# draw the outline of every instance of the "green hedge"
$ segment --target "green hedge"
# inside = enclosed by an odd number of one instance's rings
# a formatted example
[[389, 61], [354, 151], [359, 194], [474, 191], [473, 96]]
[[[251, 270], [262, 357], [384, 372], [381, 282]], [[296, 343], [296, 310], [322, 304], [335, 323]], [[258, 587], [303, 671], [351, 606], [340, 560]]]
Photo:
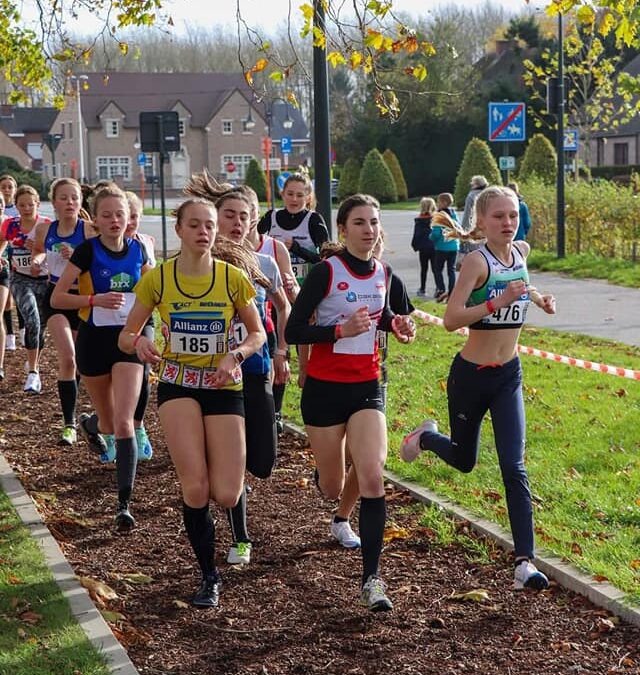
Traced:
[[590, 171], [592, 178], [603, 178], [609, 180], [616, 176], [629, 176], [633, 173], [640, 173], [640, 165], [636, 164], [637, 165], [606, 166], [592, 167]]
[[[640, 196], [635, 195], [632, 187], [603, 180], [591, 182], [582, 180], [578, 182], [567, 182], [565, 186], [565, 238], [567, 254], [580, 254], [589, 253], [593, 255], [631, 260], [639, 249], [640, 235]], [[519, 183], [520, 191], [530, 209], [532, 224], [528, 239], [532, 246], [543, 251], [555, 251], [557, 239], [556, 196], [555, 186], [546, 185], [538, 178]]]

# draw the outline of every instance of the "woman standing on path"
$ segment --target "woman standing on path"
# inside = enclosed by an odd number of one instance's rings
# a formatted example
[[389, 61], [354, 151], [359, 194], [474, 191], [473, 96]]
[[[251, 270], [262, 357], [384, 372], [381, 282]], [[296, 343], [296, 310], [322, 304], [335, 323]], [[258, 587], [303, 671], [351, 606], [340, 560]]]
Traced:
[[431, 198], [425, 197], [420, 200], [420, 215], [415, 218], [414, 229], [411, 244], [412, 249], [419, 254], [420, 274], [420, 282], [417, 294], [420, 298], [426, 296], [426, 281], [430, 263], [435, 282], [435, 247], [429, 236], [432, 232], [431, 223], [431, 218], [436, 209], [435, 201]]
[[448, 381], [448, 395], [451, 438], [439, 433], [435, 420], [428, 420], [404, 438], [400, 450], [401, 459], [411, 462], [424, 450], [431, 450], [453, 467], [467, 473], [472, 470], [477, 460], [481, 424], [486, 412], [490, 411], [495, 440], [505, 491], [515, 553], [514, 589], [545, 589], [549, 580], [534, 566], [534, 535], [531, 496], [524, 459], [525, 447], [525, 418], [522, 390], [522, 371], [517, 352], [517, 344], [530, 300], [549, 314], [555, 313], [555, 303], [552, 295], [541, 295], [529, 287], [526, 260], [530, 248], [526, 242], [513, 243], [518, 226], [519, 207], [517, 197], [509, 188], [491, 186], [482, 191], [475, 203], [475, 214], [471, 231], [467, 233], [442, 213], [433, 217], [458, 237], [487, 241], [465, 258], [458, 282], [448, 304], [444, 319], [445, 326], [450, 332], [469, 325], [469, 338], [452, 363]]
[[[18, 186], [14, 177], [10, 174], [5, 174], [0, 177], [0, 194], [2, 194], [4, 206], [2, 215], [3, 219], [19, 217], [19, 213], [15, 205], [15, 196]], [[2, 315], [2, 319], [5, 329], [5, 345], [7, 350], [12, 351], [16, 351], [16, 337], [14, 333], [12, 316], [13, 300], [10, 291], [9, 295], [5, 303]], [[6, 255], [8, 259], [9, 250], [7, 250]], [[0, 220], [1, 226], [4, 220]]]
[[[432, 218], [432, 230], [430, 237], [435, 247], [435, 255], [434, 274], [436, 285], [435, 298], [437, 302], [445, 302], [452, 292], [456, 282], [456, 260], [460, 246], [457, 239], [445, 239], [443, 228]], [[445, 212], [452, 220], [456, 220], [455, 211], [451, 208], [453, 203], [453, 196], [449, 193], [440, 193], [437, 200], [438, 212]], [[446, 288], [443, 275], [445, 264], [447, 268], [447, 286]]]
[[38, 213], [40, 201], [37, 191], [31, 186], [23, 185], [16, 192], [16, 206], [19, 213], [18, 217], [5, 220], [0, 229], [0, 253], [8, 244], [11, 249], [10, 259], [11, 269], [11, 287], [18, 311], [23, 318], [24, 324], [24, 344], [26, 348], [28, 372], [24, 387], [25, 392], [39, 394], [42, 387], [39, 372], [39, 357], [44, 346], [46, 321], [45, 316], [45, 302], [48, 285], [48, 273], [47, 268], [36, 265], [32, 270], [32, 252], [37, 225], [48, 226], [51, 222], [49, 218], [41, 217]]
[[[4, 365], [6, 338], [7, 335], [4, 318], [4, 312], [10, 296], [9, 287], [9, 279], [10, 279], [8, 255], [6, 249], [0, 255], [0, 382], [5, 379]], [[4, 220], [4, 205], [5, 207], [4, 197], [0, 191], [0, 225]]]
[[[45, 304], [47, 328], [56, 350], [58, 366], [57, 373], [57, 384], [64, 424], [60, 442], [65, 445], [72, 445], [76, 440], [76, 406], [78, 387], [76, 377], [75, 340], [80, 320], [77, 310], [53, 308], [51, 304], [51, 297], [56, 285], [76, 247], [96, 234], [90, 223], [80, 218], [82, 194], [80, 185], [74, 178], [60, 178], [53, 182], [49, 191], [49, 196], [56, 214], [56, 219], [49, 225], [42, 224], [37, 226], [32, 254], [32, 265], [34, 272], [45, 263], [49, 272], [49, 282]], [[69, 289], [70, 293], [78, 294], [77, 283]]]
[[[361, 603], [373, 611], [392, 610], [392, 603], [385, 594], [386, 586], [378, 574], [386, 514], [382, 473], [387, 451], [386, 423], [379, 379], [379, 360], [375, 330], [393, 331], [401, 342], [407, 342], [415, 338], [415, 326], [409, 317], [391, 314], [387, 301], [389, 268], [373, 258], [373, 251], [380, 236], [379, 203], [370, 195], [354, 195], [343, 202], [338, 210], [337, 225], [346, 245], [343, 251], [315, 266], [308, 275], [292, 310], [286, 333], [288, 343], [313, 345], [301, 401], [302, 414], [317, 467], [319, 487], [328, 498], [337, 499], [342, 491], [345, 478], [345, 443], [349, 448], [357, 476], [361, 497], [359, 524], [363, 562]], [[316, 321], [312, 326], [309, 321], [315, 313]]]
[[[241, 373], [240, 364], [262, 346], [265, 336], [253, 299], [255, 291], [248, 278], [240, 269], [214, 258], [213, 248], [217, 232], [216, 209], [204, 199], [188, 199], [177, 209], [176, 232], [181, 241], [180, 254], [152, 270], [137, 286], [135, 305], [119, 338], [119, 345], [127, 353], [136, 354], [144, 362], [159, 364], [158, 402], [160, 419], [166, 440], [182, 488], [184, 525], [202, 574], [202, 582], [193, 599], [194, 606], [217, 607], [221, 580], [215, 565], [215, 528], [209, 505], [210, 498], [224, 508], [235, 507], [242, 492], [246, 457]], [[159, 309], [165, 346], [161, 356], [153, 342], [140, 333], [155, 307]], [[236, 312], [246, 328], [246, 339], [235, 349], [229, 350], [229, 328]]]
[[[125, 530], [133, 528], [135, 521], [129, 509], [135, 478], [138, 452], [133, 423], [133, 417], [140, 390], [143, 370], [141, 362], [135, 355], [126, 354], [118, 348], [118, 337], [134, 301], [133, 287], [149, 268], [146, 253], [138, 241], [124, 237], [129, 215], [126, 196], [119, 188], [107, 187], [97, 191], [91, 202], [94, 224], [100, 236], [86, 240], [75, 249], [56, 286], [51, 299], [52, 306], [67, 310], [76, 309], [81, 319], [76, 342], [78, 368], [95, 409], [98, 420], [98, 432], [107, 447], [100, 456], [103, 463], [116, 461], [117, 469], [118, 504], [115, 520], [117, 528]], [[70, 292], [78, 280], [78, 293]]]

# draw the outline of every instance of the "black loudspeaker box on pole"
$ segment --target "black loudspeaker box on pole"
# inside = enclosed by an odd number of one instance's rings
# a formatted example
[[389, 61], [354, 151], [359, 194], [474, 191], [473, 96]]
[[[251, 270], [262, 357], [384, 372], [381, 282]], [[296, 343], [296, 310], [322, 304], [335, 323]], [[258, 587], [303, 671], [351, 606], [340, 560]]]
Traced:
[[140, 135], [141, 152], [172, 152], [180, 150], [179, 122], [178, 112], [174, 111], [160, 111], [158, 112], [141, 112], [139, 117]]

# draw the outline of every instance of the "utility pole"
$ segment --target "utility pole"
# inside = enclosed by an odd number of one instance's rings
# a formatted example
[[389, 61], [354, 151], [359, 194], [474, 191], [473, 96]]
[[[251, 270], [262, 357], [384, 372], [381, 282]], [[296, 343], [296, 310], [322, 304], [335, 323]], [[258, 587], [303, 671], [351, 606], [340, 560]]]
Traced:
[[[332, 233], [331, 212], [330, 167], [329, 98], [326, 47], [313, 46], [314, 105], [314, 161], [315, 189], [318, 205], [317, 209], [324, 218], [331, 238]], [[314, 0], [314, 26], [325, 32], [325, 13], [323, 0]]]
[[565, 181], [564, 148], [564, 120], [565, 94], [563, 40], [563, 14], [559, 11], [558, 16], [558, 67], [556, 112], [557, 120], [556, 150], [557, 156], [557, 258], [565, 258]]

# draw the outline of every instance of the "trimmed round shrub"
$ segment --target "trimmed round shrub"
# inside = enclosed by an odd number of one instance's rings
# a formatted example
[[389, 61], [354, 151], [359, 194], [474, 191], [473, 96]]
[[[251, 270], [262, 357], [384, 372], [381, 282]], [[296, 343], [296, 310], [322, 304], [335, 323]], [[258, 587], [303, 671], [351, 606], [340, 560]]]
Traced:
[[406, 201], [408, 198], [408, 189], [400, 163], [396, 155], [391, 149], [387, 148], [383, 154], [383, 158], [392, 173], [396, 187], [398, 199], [400, 201]]
[[456, 179], [454, 198], [455, 204], [462, 208], [470, 188], [470, 180], [475, 175], [483, 175], [487, 180], [490, 185], [501, 185], [502, 181], [499, 169], [495, 159], [486, 142], [478, 138], [472, 138], [467, 145], [463, 157]]
[[341, 201], [350, 196], [357, 193], [359, 189], [359, 181], [361, 168], [357, 159], [353, 158], [349, 158], [345, 163], [341, 171], [337, 191], [337, 198]]
[[252, 158], [248, 164], [245, 176], [245, 184], [255, 190], [260, 201], [265, 201], [266, 199], [267, 188], [266, 175], [262, 168], [256, 159]]
[[396, 202], [398, 198], [395, 182], [392, 174], [379, 151], [375, 148], [368, 152], [365, 158], [360, 172], [359, 183], [359, 192], [371, 195], [375, 197], [382, 203]]
[[557, 167], [557, 154], [551, 142], [542, 134], [535, 134], [531, 138], [528, 144], [523, 157], [518, 175], [518, 180], [524, 181], [532, 178], [536, 176], [545, 183], [550, 184], [556, 181]]

